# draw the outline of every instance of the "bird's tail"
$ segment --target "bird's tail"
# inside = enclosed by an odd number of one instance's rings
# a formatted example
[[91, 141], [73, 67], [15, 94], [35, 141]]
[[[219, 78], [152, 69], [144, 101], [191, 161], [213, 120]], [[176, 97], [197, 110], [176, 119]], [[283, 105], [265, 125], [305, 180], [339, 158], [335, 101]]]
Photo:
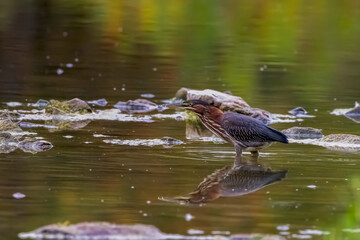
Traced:
[[279, 142], [286, 143], [287, 145], [288, 141], [287, 136], [284, 134], [276, 130], [269, 127], [266, 127], [270, 130], [269, 135], [269, 136], [273, 141], [277, 141]]

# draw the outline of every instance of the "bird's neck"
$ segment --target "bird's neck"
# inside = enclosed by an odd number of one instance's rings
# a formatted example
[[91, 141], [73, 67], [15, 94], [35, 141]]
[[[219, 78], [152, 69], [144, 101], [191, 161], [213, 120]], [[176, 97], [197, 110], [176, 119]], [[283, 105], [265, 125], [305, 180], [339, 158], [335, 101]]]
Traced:
[[206, 115], [218, 123], [222, 122], [221, 121], [221, 118], [223, 114], [223, 112], [219, 109], [215, 107], [211, 107], [210, 111], [208, 111], [207, 110]]

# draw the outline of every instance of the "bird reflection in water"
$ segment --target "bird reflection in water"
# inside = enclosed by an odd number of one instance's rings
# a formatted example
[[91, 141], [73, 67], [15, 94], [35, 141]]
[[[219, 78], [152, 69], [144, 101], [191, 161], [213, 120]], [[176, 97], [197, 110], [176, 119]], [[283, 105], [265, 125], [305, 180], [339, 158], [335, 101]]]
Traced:
[[286, 176], [287, 170], [277, 171], [273, 171], [270, 169], [257, 162], [257, 158], [252, 157], [250, 161], [245, 161], [245, 157], [235, 159], [234, 164], [230, 166], [226, 166], [220, 169], [218, 169], [206, 177], [198, 186], [194, 191], [184, 196], [180, 196], [172, 198], [161, 199], [161, 200], [183, 204], [201, 204], [213, 201], [221, 197], [233, 197], [245, 195], [256, 191], [278, 181], [282, 180]]

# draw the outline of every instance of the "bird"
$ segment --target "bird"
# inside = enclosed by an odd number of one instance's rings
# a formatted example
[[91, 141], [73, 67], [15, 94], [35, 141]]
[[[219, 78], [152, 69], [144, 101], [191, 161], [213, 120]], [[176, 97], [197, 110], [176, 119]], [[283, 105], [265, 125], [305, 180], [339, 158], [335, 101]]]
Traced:
[[224, 112], [213, 105], [201, 100], [189, 100], [184, 102], [180, 105], [184, 109], [195, 113], [200, 119], [203, 124], [213, 133], [227, 142], [231, 143], [235, 146], [236, 156], [241, 157], [243, 151], [250, 151], [253, 156], [259, 156], [259, 150], [268, 147], [273, 142], [279, 142], [287, 144], [288, 140], [284, 134], [266, 125], [262, 122], [254, 118], [235, 112]]

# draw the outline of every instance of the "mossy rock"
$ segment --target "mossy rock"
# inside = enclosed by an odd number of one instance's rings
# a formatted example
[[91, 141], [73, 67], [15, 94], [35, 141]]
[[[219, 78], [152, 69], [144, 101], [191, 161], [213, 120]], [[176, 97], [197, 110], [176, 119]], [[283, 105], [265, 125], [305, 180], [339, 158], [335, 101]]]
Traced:
[[0, 120], [7, 119], [12, 120], [10, 121], [14, 121], [16, 122], [20, 118], [20, 114], [18, 113], [7, 110], [1, 110], [0, 113]]
[[91, 113], [93, 112], [91, 107], [84, 101], [78, 98], [76, 98], [66, 101], [50, 100], [48, 105], [46, 106], [45, 111], [46, 113], [54, 115], [76, 114], [84, 114]]
[[0, 132], [21, 132], [22, 130], [18, 125], [18, 124], [9, 119], [4, 119], [0, 120]]

